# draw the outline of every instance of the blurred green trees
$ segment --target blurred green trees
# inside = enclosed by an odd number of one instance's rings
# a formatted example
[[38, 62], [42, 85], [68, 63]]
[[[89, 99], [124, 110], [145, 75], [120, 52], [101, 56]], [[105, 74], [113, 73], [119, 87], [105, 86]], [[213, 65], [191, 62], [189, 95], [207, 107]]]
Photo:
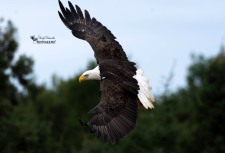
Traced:
[[[193, 56], [193, 62], [188, 70], [187, 83], [186, 87], [180, 88], [175, 92], [158, 96], [157, 101], [153, 110], [139, 110], [139, 114], [136, 128], [126, 137], [114, 146], [102, 144], [88, 129], [80, 125], [79, 120], [88, 121], [91, 116], [87, 112], [98, 103], [100, 98], [99, 85], [99, 81], [87, 81], [81, 84], [78, 83], [78, 74], [67, 80], [63, 80], [56, 76], [52, 76], [52, 81], [53, 87], [49, 89], [44, 86], [36, 84], [32, 79], [32, 72], [33, 60], [23, 55], [16, 59], [14, 58], [18, 44], [16, 40], [16, 29], [9, 21], [6, 25], [0, 24], [0, 153], [60, 153], [64, 152], [71, 153], [80, 152], [84, 153], [95, 152], [97, 153], [130, 152], [174, 153], [198, 153], [225, 152], [225, 138], [224, 134], [225, 120], [225, 55], [223, 47], [217, 56], [207, 59], [202, 56]], [[95, 64], [89, 62], [87, 69], [93, 68]]]
[[[11, 146], [9, 141], [11, 140], [11, 135], [15, 135], [17, 131], [17, 127], [13, 125], [10, 121], [10, 117], [15, 107], [20, 106], [20, 101], [24, 98], [23, 94], [19, 92], [17, 87], [20, 85], [25, 89], [28, 85], [30, 80], [29, 75], [31, 74], [33, 61], [29, 58], [24, 55], [20, 55], [18, 59], [14, 59], [16, 50], [18, 46], [16, 39], [16, 30], [12, 23], [9, 21], [5, 23], [3, 19], [0, 19], [0, 150], [6, 150], [11, 151]], [[3, 26], [3, 24], [7, 24]]]

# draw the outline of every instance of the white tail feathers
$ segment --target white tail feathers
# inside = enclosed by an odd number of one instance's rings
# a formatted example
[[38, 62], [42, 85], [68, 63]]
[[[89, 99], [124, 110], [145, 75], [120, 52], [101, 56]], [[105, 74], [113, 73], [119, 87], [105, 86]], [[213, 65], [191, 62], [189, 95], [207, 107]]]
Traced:
[[132, 77], [135, 78], [137, 80], [139, 87], [140, 88], [138, 92], [138, 97], [143, 106], [147, 109], [150, 108], [154, 108], [153, 103], [155, 100], [154, 101], [154, 97], [150, 92], [150, 90], [153, 88], [149, 85], [149, 81], [144, 75], [144, 71], [140, 69], [139, 68], [136, 72], [136, 75]]

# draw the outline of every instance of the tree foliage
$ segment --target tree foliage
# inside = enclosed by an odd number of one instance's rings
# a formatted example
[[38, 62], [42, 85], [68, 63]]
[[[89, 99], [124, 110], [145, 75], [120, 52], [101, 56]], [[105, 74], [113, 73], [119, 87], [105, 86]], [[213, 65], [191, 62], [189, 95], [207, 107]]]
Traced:
[[17, 81], [18, 81], [17, 85], [21, 85], [22, 87], [26, 88], [31, 80], [27, 77], [32, 73], [33, 60], [25, 55], [21, 55], [18, 59], [14, 59], [16, 51], [18, 47], [18, 43], [16, 40], [16, 29], [10, 21], [6, 22], [2, 19], [0, 19], [0, 132], [0, 150], [3, 150], [3, 152], [10, 152], [11, 150], [10, 140], [12, 135], [16, 134], [17, 127], [12, 124], [9, 119], [14, 109], [19, 103], [23, 98], [23, 93], [19, 92], [15, 83]]

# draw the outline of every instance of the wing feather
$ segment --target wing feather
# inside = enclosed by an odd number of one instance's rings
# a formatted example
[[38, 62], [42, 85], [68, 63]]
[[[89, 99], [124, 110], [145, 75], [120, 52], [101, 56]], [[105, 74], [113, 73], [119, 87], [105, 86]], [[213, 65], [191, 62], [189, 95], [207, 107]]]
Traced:
[[60, 17], [60, 18], [64, 24], [67, 28], [71, 28], [69, 26], [69, 22], [68, 24], [67, 19], [66, 21], [62, 14], [58, 11], [58, 13]]
[[86, 9], [85, 11], [85, 17], [86, 21], [85, 19], [86, 23], [84, 23], [88, 26], [90, 26], [91, 20], [91, 18], [89, 13]]
[[69, 7], [71, 11], [71, 12], [73, 15], [75, 20], [78, 20], [79, 18], [79, 17], [75, 9], [70, 1], [68, 1]]
[[79, 6], [75, 5], [77, 12], [79, 16], [79, 19], [81, 20], [85, 19], [84, 18], [83, 14]]
[[75, 4], [75, 9], [74, 7], [70, 1], [68, 2], [69, 8], [65, 8], [61, 2], [59, 0], [59, 5], [61, 10], [61, 14], [59, 11], [59, 14], [60, 18], [67, 28], [69, 28], [74, 36], [80, 39], [86, 40], [91, 46], [93, 48], [97, 62], [100, 62], [106, 59], [113, 59], [128, 60], [126, 55], [118, 41], [114, 40], [117, 38], [111, 33], [112, 32], [108, 29], [93, 17], [92, 19], [87, 9], [86, 11], [85, 9], [84, 14], [83, 14], [79, 6]]

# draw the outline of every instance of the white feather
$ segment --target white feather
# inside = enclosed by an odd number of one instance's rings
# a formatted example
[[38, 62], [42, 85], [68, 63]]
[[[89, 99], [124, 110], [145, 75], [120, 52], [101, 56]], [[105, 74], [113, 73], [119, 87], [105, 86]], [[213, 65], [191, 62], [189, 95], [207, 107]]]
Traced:
[[144, 73], [144, 71], [142, 69], [138, 69], [136, 72], [136, 74], [143, 75]]
[[154, 96], [150, 93], [151, 88], [153, 88], [149, 85], [149, 81], [144, 75], [144, 71], [140, 69], [139, 69], [136, 71], [136, 75], [132, 77], [136, 79], [140, 88], [138, 92], [138, 97], [143, 106], [147, 109], [150, 108], [154, 108], [153, 104], [154, 100]]
[[151, 95], [148, 89], [150, 85], [142, 80], [138, 78], [139, 81], [141, 86], [142, 86], [142, 91], [149, 99]]
[[149, 82], [149, 79], [148, 79], [142, 75], [138, 75], [138, 77], [141, 77], [139, 78], [147, 83]]
[[148, 108], [147, 102], [146, 102], [142, 93], [140, 93], [139, 92], [138, 97], [142, 104], [145, 108]]

